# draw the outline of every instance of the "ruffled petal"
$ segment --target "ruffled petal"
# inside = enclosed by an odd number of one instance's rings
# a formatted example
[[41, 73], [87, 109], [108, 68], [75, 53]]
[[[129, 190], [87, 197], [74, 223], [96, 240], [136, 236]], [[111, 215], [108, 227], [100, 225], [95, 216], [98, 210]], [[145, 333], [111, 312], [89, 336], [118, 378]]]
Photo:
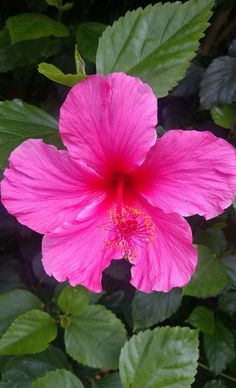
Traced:
[[84, 163], [78, 163], [72, 160], [66, 151], [59, 151], [53, 146], [46, 145], [40, 140], [27, 140], [14, 150], [9, 159], [10, 166], [4, 173], [5, 177], [1, 184], [1, 199], [3, 204], [9, 212], [16, 217], [18, 221], [40, 233], [46, 233], [53, 230], [58, 226], [66, 221], [74, 219], [83, 208], [101, 194], [98, 188], [100, 179], [96, 173]]
[[102, 273], [105, 268], [109, 266], [110, 262], [115, 256], [115, 251], [112, 249], [104, 250], [104, 242], [107, 238], [108, 232], [104, 226], [108, 221], [107, 206], [102, 202], [101, 204], [95, 204], [85, 209], [75, 220], [58, 227], [55, 231], [44, 236], [42, 245], [43, 263], [45, 270], [49, 276], [53, 275], [60, 282], [68, 280], [72, 286], [80, 284], [95, 292], [100, 292], [102, 289], [101, 285]]
[[173, 130], [167, 132], [164, 136], [159, 139], [156, 144], [149, 152], [145, 161], [141, 167], [136, 169], [133, 175], [134, 184], [136, 188], [152, 205], [162, 209], [165, 212], [170, 213], [175, 212], [183, 216], [190, 216], [196, 214], [202, 215], [207, 219], [215, 217], [231, 204], [236, 193], [236, 153], [234, 148], [224, 140], [215, 136], [209, 132]]
[[197, 261], [197, 254], [196, 250], [192, 244], [192, 233], [189, 224], [180, 216], [176, 214], [165, 214], [160, 210], [147, 204], [144, 209], [151, 217], [156, 227], [156, 238], [151, 241], [147, 246], [143, 247], [139, 246], [137, 258], [132, 262], [133, 266], [131, 270], [131, 284], [138, 289], [144, 292], [161, 291], [166, 292], [175, 287], [183, 287], [188, 283], [195, 269]]
[[61, 108], [60, 115], [60, 132], [64, 143], [73, 157], [85, 162], [100, 174], [106, 176], [123, 173], [127, 173], [142, 163], [150, 147], [154, 145], [156, 138], [155, 127], [157, 123], [157, 101], [150, 87], [142, 82], [137, 78], [128, 76], [122, 73], [115, 73], [105, 76], [97, 74], [89, 77], [72, 88]]

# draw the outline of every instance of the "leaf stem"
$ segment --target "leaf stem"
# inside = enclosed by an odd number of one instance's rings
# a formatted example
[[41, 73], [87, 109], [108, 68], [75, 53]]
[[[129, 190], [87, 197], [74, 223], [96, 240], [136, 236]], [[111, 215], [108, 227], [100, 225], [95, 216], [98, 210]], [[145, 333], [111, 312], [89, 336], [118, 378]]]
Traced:
[[[236, 378], [233, 377], [223, 373], [220, 373], [219, 376], [223, 377], [231, 381], [236, 383]], [[207, 366], [201, 363], [198, 363], [198, 365], [202, 368], [211, 372], [212, 372]]]

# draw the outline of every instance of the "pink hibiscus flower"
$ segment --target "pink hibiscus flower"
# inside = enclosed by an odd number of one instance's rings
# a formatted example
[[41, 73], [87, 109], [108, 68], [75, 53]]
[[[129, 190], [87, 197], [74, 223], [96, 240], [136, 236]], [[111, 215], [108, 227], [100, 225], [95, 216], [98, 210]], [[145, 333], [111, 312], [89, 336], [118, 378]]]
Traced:
[[57, 150], [54, 146], [44, 144], [42, 140], [27, 140], [12, 152], [2, 185], [2, 203], [20, 222], [45, 235], [42, 243], [43, 263], [46, 272], [60, 281], [68, 280], [72, 285], [81, 284], [93, 291], [101, 291], [102, 272], [110, 263], [111, 259], [127, 258], [133, 265], [131, 271], [131, 283], [140, 290], [150, 292], [154, 290], [167, 292], [173, 287], [181, 287], [188, 283], [196, 265], [197, 253], [192, 244], [191, 229], [183, 217], [199, 214], [209, 219], [218, 215], [231, 204], [236, 191], [236, 156], [234, 148], [225, 141], [208, 132], [171, 130], [158, 140], [156, 136], [157, 112], [157, 101], [150, 87], [136, 78], [120, 73], [116, 73], [106, 76], [94, 75], [79, 83], [69, 92], [60, 112], [60, 131], [62, 139], [68, 151]]

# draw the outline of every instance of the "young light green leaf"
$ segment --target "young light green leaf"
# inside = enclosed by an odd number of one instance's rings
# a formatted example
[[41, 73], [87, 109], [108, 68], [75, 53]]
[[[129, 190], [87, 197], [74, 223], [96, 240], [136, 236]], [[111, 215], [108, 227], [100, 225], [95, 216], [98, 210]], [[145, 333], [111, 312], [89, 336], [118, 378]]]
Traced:
[[215, 327], [215, 331], [211, 334], [204, 334], [204, 349], [206, 354], [210, 369], [216, 374], [221, 373], [228, 365], [233, 359], [235, 355], [234, 340], [233, 334], [225, 327], [221, 321], [217, 321]]
[[61, 23], [52, 19], [45, 15], [40, 13], [23, 13], [18, 15], [10, 17], [7, 21], [6, 25], [9, 31], [12, 44], [23, 41], [27, 40], [38, 39], [44, 37], [52, 36], [57, 37], [65, 37], [69, 35], [68, 29]]
[[203, 37], [205, 29], [208, 27], [208, 21], [211, 15], [211, 9], [214, 2], [211, 0], [190, 0], [182, 4], [179, 2], [163, 4], [159, 3], [153, 6], [149, 6], [144, 9], [138, 8], [136, 11], [128, 12], [111, 26], [106, 29], [99, 41], [98, 51], [96, 59], [97, 71], [100, 73], [106, 74], [117, 71], [122, 71], [128, 74], [138, 76], [152, 87], [158, 97], [162, 97], [167, 95], [169, 90], [173, 88], [184, 75], [199, 46], [199, 40]]
[[106, 25], [101, 23], [93, 22], [87, 22], [85, 23], [79, 24], [76, 30], [76, 40], [80, 51], [85, 58], [94, 63], [95, 63], [96, 59], [96, 54], [98, 46], [98, 43], [99, 39], [106, 27]]
[[217, 57], [219, 58], [214, 59], [208, 67], [203, 76], [200, 87], [200, 99], [201, 105], [205, 108], [210, 109], [213, 105], [222, 104], [230, 104], [236, 101], [236, 58], [227, 56]]
[[189, 317], [186, 321], [187, 322], [204, 333], [208, 334], [213, 332], [215, 328], [215, 323], [213, 311], [212, 311], [205, 307], [201, 306], [197, 306], [192, 312]]
[[15, 318], [29, 310], [34, 309], [39, 309], [43, 307], [42, 301], [35, 295], [28, 291], [19, 289], [16, 289], [9, 291], [0, 294], [0, 335], [11, 325]]
[[126, 340], [126, 331], [121, 321], [112, 313], [104, 307], [99, 305], [94, 306], [88, 306], [84, 313], [78, 316], [72, 316], [70, 324], [65, 331], [65, 344], [67, 353], [78, 362], [85, 365], [96, 368], [102, 368], [117, 369], [120, 351]]
[[217, 106], [213, 106], [210, 112], [213, 120], [216, 124], [224, 128], [229, 129], [233, 129], [236, 125], [236, 108], [231, 105], [219, 105]]
[[84, 79], [85, 79], [85, 75], [81, 73], [73, 74], [64, 74], [62, 71], [52, 64], [46, 63], [47, 62], [43, 62], [38, 65], [38, 72], [40, 73], [49, 79], [60, 84], [71, 87], [73, 86], [80, 81]]
[[133, 318], [134, 330], [140, 329], [147, 328], [159, 322], [163, 321], [169, 317], [177, 310], [181, 303], [182, 297], [180, 289], [173, 289], [167, 293], [159, 292], [155, 292], [148, 294], [140, 292], [137, 292], [134, 297], [132, 304], [132, 314]]
[[199, 245], [198, 248], [198, 252], [199, 256], [196, 270], [191, 279], [188, 285], [183, 288], [183, 295], [186, 295], [198, 297], [205, 297], [212, 296], [216, 294], [223, 289], [228, 282], [229, 279], [225, 269], [221, 262], [207, 247]]
[[31, 138], [43, 138], [45, 142], [60, 145], [60, 140], [57, 129], [58, 125], [57, 121], [51, 116], [39, 108], [28, 104], [18, 100], [14, 100], [12, 101], [8, 101], [0, 102], [0, 167], [6, 166], [8, 157], [11, 152], [14, 148], [25, 140]]
[[45, 376], [41, 377], [34, 382], [32, 383], [30, 388], [51, 388], [54, 386], [58, 388], [84, 388], [83, 384], [82, 383], [74, 374], [69, 371], [62, 369], [60, 370], [52, 371], [47, 373]]
[[234, 318], [235, 315], [236, 317], [236, 291], [228, 291], [227, 293], [220, 295], [219, 299], [218, 300], [218, 305], [219, 309], [226, 313], [228, 315], [232, 318]]
[[54, 320], [47, 313], [37, 310], [30, 310], [16, 318], [0, 340], [0, 355], [16, 355], [31, 354], [35, 353], [40, 352], [46, 349], [51, 341], [55, 339], [57, 332], [57, 328]]
[[135, 335], [126, 343], [121, 352], [120, 359], [120, 372], [121, 378], [124, 388], [154, 388], [160, 388], [172, 386], [178, 388], [189, 388], [194, 379], [197, 367], [198, 349], [198, 344], [197, 331], [186, 328], [174, 327], [161, 327], [152, 331], [148, 330]]
[[86, 309], [88, 305], [89, 301], [89, 292], [83, 287], [79, 285], [79, 286], [75, 287], [67, 286], [64, 288], [59, 296], [58, 301], [58, 305], [63, 312], [68, 313], [74, 315], [81, 315]]

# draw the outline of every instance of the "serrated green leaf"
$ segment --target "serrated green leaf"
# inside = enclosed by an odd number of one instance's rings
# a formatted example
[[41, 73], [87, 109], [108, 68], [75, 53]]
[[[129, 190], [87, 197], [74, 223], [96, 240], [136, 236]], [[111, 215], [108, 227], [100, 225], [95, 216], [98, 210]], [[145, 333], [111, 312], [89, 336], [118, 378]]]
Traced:
[[194, 379], [196, 373], [198, 353], [198, 346], [197, 331], [186, 328], [173, 327], [161, 327], [152, 331], [148, 330], [135, 335], [126, 343], [121, 352], [120, 359], [120, 372], [121, 378], [124, 388], [162, 388], [172, 386], [176, 388], [189, 388]]
[[198, 297], [207, 297], [212, 296], [216, 294], [223, 289], [228, 282], [229, 279], [224, 267], [221, 262], [207, 247], [198, 245], [198, 252], [199, 256], [196, 270], [191, 279], [188, 285], [183, 288], [183, 295], [186, 295]]
[[213, 60], [203, 75], [200, 87], [200, 99], [201, 105], [205, 108], [210, 109], [213, 105], [222, 104], [230, 104], [236, 101], [236, 58], [227, 56], [222, 56], [224, 57], [219, 57]]
[[19, 100], [14, 100], [12, 101], [8, 101], [0, 102], [0, 167], [6, 166], [8, 157], [11, 152], [17, 145], [21, 144], [24, 140], [32, 138], [43, 138], [46, 143], [60, 144], [60, 140], [57, 129], [58, 125], [57, 121], [50, 115], [39, 108], [32, 105], [30, 105]]
[[89, 293], [84, 287], [80, 286], [75, 287], [67, 286], [62, 290], [62, 291], [59, 296], [58, 301], [58, 305], [63, 312], [68, 313], [74, 315], [79, 315], [83, 313], [86, 309], [88, 305], [89, 301]]
[[52, 19], [45, 15], [40, 13], [24, 13], [14, 16], [12, 16], [6, 21], [6, 25], [9, 31], [12, 44], [27, 40], [38, 39], [44, 37], [52, 36], [57, 37], [68, 37], [69, 33], [68, 29], [61, 23]]
[[104, 307], [99, 305], [94, 306], [88, 306], [84, 313], [78, 316], [72, 316], [70, 325], [65, 329], [65, 344], [67, 353], [78, 362], [85, 365], [96, 368], [102, 368], [117, 369], [120, 351], [126, 339], [126, 331], [121, 321], [112, 313]]
[[0, 340], [0, 355], [16, 355], [31, 354], [43, 351], [47, 348], [49, 343], [56, 337], [57, 331], [56, 325], [54, 320], [47, 313], [37, 310], [30, 310], [16, 318]]
[[180, 289], [174, 289], [167, 293], [159, 292], [155, 292], [148, 294], [140, 292], [137, 292], [134, 297], [132, 304], [132, 314], [133, 318], [134, 330], [145, 328], [147, 328], [159, 322], [161, 322], [168, 318], [177, 310], [181, 303], [182, 297]]
[[149, 6], [144, 9], [139, 8], [133, 12], [128, 11], [124, 17], [122, 17], [111, 26], [106, 29], [99, 41], [98, 51], [96, 59], [97, 71], [100, 73], [106, 74], [117, 71], [122, 71], [128, 74], [138, 76], [152, 87], [158, 97], [162, 97], [167, 95], [169, 90], [173, 88], [181, 78], [183, 78], [191, 60], [195, 55], [196, 50], [199, 46], [199, 41], [208, 25], [208, 21], [211, 15], [211, 9], [213, 5], [213, 0], [190, 0], [183, 4], [179, 2], [163, 4], [159, 3], [153, 6]]
[[64, 353], [59, 349], [52, 346], [49, 346], [47, 350], [43, 352], [38, 354], [25, 356], [11, 357], [5, 366], [2, 375], [2, 379], [7, 382], [13, 384], [19, 382], [23, 385], [23, 384], [28, 387], [33, 381], [49, 372], [49, 371], [63, 368], [64, 369], [70, 369], [68, 361]]
[[205, 307], [201, 306], [197, 306], [192, 312], [189, 317], [186, 321], [187, 322], [204, 333], [208, 334], [213, 332], [215, 328], [215, 323], [213, 311], [212, 311]]
[[222, 257], [221, 262], [222, 262], [227, 273], [233, 286], [236, 287], [236, 256], [231, 255], [227, 255], [227, 256]]
[[218, 300], [218, 305], [219, 309], [226, 313], [228, 315], [232, 318], [235, 316], [236, 316], [236, 291], [228, 291], [227, 293], [220, 295], [219, 299]]
[[34, 382], [32, 383], [31, 388], [53, 388], [51, 387], [55, 386], [58, 388], [84, 388], [83, 384], [82, 383], [74, 374], [69, 371], [61, 369], [62, 370], [58, 370], [49, 372], [44, 376], [38, 379]]
[[96, 59], [96, 54], [98, 46], [98, 43], [99, 39], [106, 27], [106, 25], [101, 23], [93, 22], [87, 22], [78, 25], [76, 31], [76, 40], [80, 51], [85, 58], [94, 63], [95, 63]]
[[220, 105], [216, 106], [213, 106], [210, 112], [213, 120], [216, 124], [224, 128], [228, 129], [232, 129], [235, 127], [236, 123], [236, 108], [231, 105]]
[[113, 373], [108, 375], [103, 378], [96, 381], [97, 382], [92, 384], [92, 388], [123, 388], [121, 382], [119, 373], [117, 372], [118, 373]]
[[206, 354], [210, 369], [216, 374], [221, 373], [228, 365], [233, 359], [235, 355], [234, 340], [233, 334], [225, 327], [221, 321], [217, 321], [215, 327], [215, 331], [211, 334], [204, 334], [204, 349]]
[[49, 79], [60, 84], [71, 87], [73, 86], [80, 81], [86, 78], [83, 74], [64, 74], [62, 71], [52, 64], [46, 63], [47, 62], [43, 62], [38, 65], [38, 72], [40, 73]]
[[35, 295], [28, 291], [19, 289], [15, 289], [7, 292], [0, 293], [0, 334], [2, 334], [18, 316], [24, 313], [29, 310], [34, 309], [39, 309], [43, 307], [42, 301]]

